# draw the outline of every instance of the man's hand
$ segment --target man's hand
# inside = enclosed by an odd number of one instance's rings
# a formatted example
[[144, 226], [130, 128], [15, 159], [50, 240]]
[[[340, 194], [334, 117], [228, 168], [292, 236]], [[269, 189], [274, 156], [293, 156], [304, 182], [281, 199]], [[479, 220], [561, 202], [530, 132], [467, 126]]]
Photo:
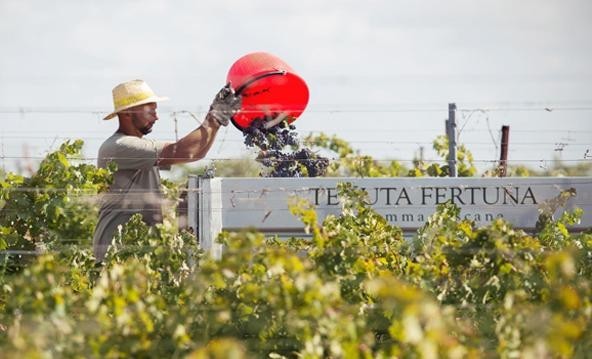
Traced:
[[216, 120], [221, 126], [227, 126], [231, 118], [241, 107], [241, 99], [240, 95], [236, 95], [229, 82], [217, 93], [211, 106], [208, 114]]

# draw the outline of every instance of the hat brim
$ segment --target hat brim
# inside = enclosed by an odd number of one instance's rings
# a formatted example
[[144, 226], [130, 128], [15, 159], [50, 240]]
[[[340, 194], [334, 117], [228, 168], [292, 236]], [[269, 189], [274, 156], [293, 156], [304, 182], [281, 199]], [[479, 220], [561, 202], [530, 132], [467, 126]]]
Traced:
[[169, 100], [169, 98], [167, 97], [152, 96], [141, 101], [136, 102], [123, 107], [111, 113], [102, 119], [105, 120], [109, 120], [113, 118], [120, 112], [128, 109], [134, 107], [150, 103], [156, 102], [160, 102]]

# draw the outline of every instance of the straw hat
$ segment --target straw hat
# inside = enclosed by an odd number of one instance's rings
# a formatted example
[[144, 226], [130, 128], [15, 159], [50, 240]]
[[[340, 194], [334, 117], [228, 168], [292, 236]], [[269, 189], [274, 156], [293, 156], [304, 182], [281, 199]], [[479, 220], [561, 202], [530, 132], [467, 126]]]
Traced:
[[108, 120], [116, 116], [118, 112], [137, 106], [149, 103], [168, 100], [168, 97], [160, 97], [156, 95], [148, 85], [147, 83], [142, 80], [132, 80], [115, 86], [112, 91], [113, 95], [114, 111], [105, 117], [104, 120]]

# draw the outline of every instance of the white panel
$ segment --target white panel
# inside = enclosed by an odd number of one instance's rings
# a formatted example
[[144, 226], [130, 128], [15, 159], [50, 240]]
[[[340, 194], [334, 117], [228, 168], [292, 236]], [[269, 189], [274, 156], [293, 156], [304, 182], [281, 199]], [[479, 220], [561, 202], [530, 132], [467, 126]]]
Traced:
[[204, 198], [219, 196], [211, 204], [210, 213], [222, 214], [222, 222], [214, 228], [235, 229], [251, 227], [270, 232], [302, 232], [302, 224], [289, 213], [288, 200], [292, 195], [305, 198], [315, 205], [320, 221], [328, 214], [339, 214], [341, 210], [336, 188], [337, 182], [349, 182], [368, 191], [370, 205], [393, 224], [408, 230], [416, 229], [423, 225], [428, 216], [434, 213], [437, 204], [452, 200], [461, 207], [461, 217], [476, 220], [478, 225], [483, 225], [498, 217], [503, 217], [518, 228], [531, 229], [535, 226], [539, 213], [538, 209], [547, 201], [557, 196], [561, 190], [572, 188], [576, 189], [576, 196], [569, 199], [567, 208], [579, 207], [585, 210], [583, 221], [574, 228], [586, 228], [592, 226], [592, 178], [575, 178], [373, 178], [369, 179], [353, 178], [226, 178], [207, 180], [220, 186], [209, 195], [204, 192]]

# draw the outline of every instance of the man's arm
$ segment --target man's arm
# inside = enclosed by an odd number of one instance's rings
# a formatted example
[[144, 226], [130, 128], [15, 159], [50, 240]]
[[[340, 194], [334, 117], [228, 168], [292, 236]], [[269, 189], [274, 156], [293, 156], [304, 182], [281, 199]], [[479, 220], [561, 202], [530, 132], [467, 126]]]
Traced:
[[157, 164], [164, 167], [175, 164], [191, 162], [204, 158], [211, 147], [218, 131], [221, 125], [209, 112], [205, 120], [201, 126], [176, 142], [165, 145], [160, 153]]
[[157, 165], [164, 167], [180, 163], [184, 163], [196, 161], [205, 157], [212, 145], [220, 126], [227, 126], [231, 118], [241, 107], [241, 100], [240, 96], [235, 94], [229, 83], [216, 94], [216, 95], [202, 126], [191, 132], [186, 136], [174, 143], [166, 145], [160, 153], [157, 161]]

